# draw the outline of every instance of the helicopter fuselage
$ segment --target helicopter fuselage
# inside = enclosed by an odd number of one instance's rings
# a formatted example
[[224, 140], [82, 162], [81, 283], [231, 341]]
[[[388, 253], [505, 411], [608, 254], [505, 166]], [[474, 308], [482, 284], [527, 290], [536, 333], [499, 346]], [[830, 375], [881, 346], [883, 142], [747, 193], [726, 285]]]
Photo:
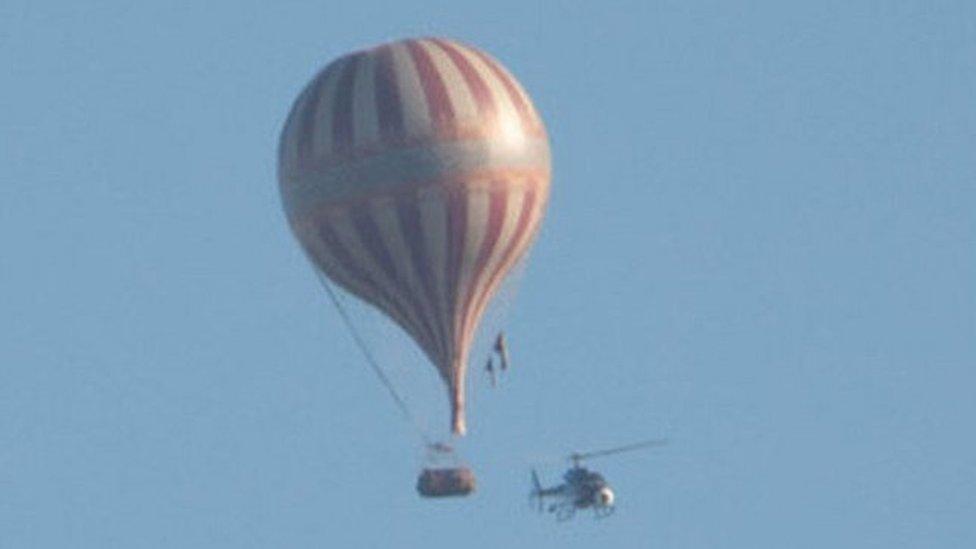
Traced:
[[[544, 508], [549, 512], [555, 514], [558, 520], [567, 520], [573, 517], [577, 510], [588, 509], [593, 509], [595, 516], [599, 518], [612, 514], [614, 510], [614, 495], [609, 485], [602, 475], [577, 465], [565, 472], [563, 484], [553, 487], [543, 488], [539, 482], [537, 474], [533, 471], [533, 481], [534, 485], [532, 497], [538, 500], [540, 510]], [[546, 497], [554, 500], [544, 507], [543, 502]]]

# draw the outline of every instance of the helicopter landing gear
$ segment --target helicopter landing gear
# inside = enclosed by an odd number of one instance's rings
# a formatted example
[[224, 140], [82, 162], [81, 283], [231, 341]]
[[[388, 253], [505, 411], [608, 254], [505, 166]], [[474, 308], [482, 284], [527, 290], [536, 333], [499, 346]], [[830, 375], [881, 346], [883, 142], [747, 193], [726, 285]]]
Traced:
[[564, 522], [572, 519], [575, 515], [576, 511], [574, 505], [559, 505], [556, 509], [556, 519], [560, 522]]
[[606, 518], [614, 514], [615, 510], [615, 506], [608, 506], [604, 507], [594, 507], [594, 515], [595, 519], [601, 519]]

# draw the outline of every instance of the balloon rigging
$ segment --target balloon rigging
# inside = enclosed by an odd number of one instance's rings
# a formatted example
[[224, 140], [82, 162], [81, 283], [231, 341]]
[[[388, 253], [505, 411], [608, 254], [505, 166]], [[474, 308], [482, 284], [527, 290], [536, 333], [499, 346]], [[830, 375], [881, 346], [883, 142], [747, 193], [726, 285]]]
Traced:
[[319, 278], [321, 283], [346, 326], [356, 345], [360, 350], [367, 364], [390, 395], [401, 414], [414, 428], [427, 448], [436, 448], [438, 443], [434, 443], [427, 434], [408, 407], [404, 398], [399, 393], [375, 357], [353, 321], [338, 295], [325, 278], [319, 272]]

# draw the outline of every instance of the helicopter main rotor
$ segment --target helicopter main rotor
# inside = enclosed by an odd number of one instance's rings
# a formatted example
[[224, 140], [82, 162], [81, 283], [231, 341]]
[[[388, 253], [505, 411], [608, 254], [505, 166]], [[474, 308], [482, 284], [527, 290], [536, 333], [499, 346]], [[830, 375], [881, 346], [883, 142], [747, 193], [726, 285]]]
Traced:
[[578, 467], [580, 463], [584, 460], [637, 450], [646, 448], [666, 446], [669, 442], [669, 439], [653, 439], [603, 450], [584, 452], [574, 452], [567, 457], [573, 463], [574, 467]]

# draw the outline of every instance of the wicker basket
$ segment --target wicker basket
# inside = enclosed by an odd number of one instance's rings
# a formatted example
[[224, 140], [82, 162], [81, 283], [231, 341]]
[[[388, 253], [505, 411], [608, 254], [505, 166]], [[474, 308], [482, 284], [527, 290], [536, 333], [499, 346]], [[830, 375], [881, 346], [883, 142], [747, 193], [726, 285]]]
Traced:
[[476, 481], [473, 473], [469, 468], [462, 467], [458, 468], [446, 468], [424, 469], [418, 477], [417, 490], [422, 497], [440, 497], [465, 496], [473, 492], [476, 487]]

